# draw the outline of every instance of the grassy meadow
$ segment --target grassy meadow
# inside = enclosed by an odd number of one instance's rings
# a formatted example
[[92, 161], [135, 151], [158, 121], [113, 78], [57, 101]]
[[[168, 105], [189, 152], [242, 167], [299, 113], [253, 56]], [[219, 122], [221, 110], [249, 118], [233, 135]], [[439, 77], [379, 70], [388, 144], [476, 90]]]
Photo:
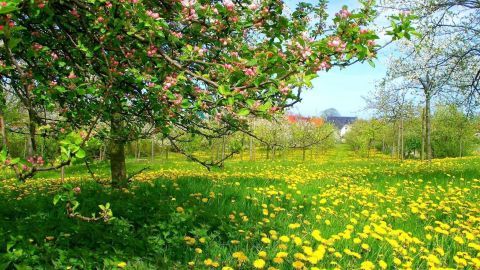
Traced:
[[419, 161], [397, 161], [386, 156], [376, 155], [368, 159], [357, 157], [343, 146], [333, 150], [303, 162], [299, 153], [286, 153], [272, 160], [259, 159], [249, 162], [248, 153], [226, 162], [224, 168], [210, 172], [178, 155], [171, 154], [168, 160], [158, 157], [154, 162], [129, 160], [128, 171], [136, 171], [149, 162], [150, 169], [136, 176], [128, 189], [114, 190], [105, 184], [108, 176], [108, 164], [94, 164], [93, 169], [102, 180], [94, 181], [82, 165], [66, 168], [65, 181], [74, 187], [80, 187], [78, 211], [85, 215], [98, 212], [98, 204], [110, 203], [115, 219], [110, 222], [85, 222], [67, 217], [64, 204], [53, 205], [53, 199], [63, 186], [58, 172], [41, 174], [22, 184], [11, 178], [0, 181], [0, 269], [272, 269], [480, 269], [480, 157], [471, 157], [435, 160], [430, 164]]

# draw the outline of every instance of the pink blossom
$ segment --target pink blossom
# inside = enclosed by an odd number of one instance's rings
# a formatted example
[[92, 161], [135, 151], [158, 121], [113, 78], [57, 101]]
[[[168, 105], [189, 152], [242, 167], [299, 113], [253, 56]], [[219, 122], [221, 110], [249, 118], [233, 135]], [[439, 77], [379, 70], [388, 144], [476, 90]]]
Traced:
[[176, 105], [180, 105], [182, 103], [183, 99], [183, 97], [179, 94], [175, 94], [176, 99], [175, 99], [173, 103]]
[[277, 106], [273, 106], [270, 108], [270, 112], [273, 113], [274, 113], [280, 110], [281, 109]]
[[4, 2], [0, 2], [0, 6], [5, 7], [7, 6], [7, 2], [3, 1]]
[[369, 30], [367, 29], [360, 29], [360, 34], [365, 34], [369, 33]]
[[290, 88], [284, 83], [286, 82], [281, 82], [280, 85], [279, 90], [283, 95], [287, 95], [290, 91]]
[[70, 9], [70, 13], [75, 17], [79, 18], [80, 16], [77, 10], [76, 9], [72, 9], [71, 11]]
[[226, 10], [233, 11], [235, 7], [235, 4], [230, 0], [224, 0], [223, 3], [223, 5], [228, 9]]
[[154, 12], [150, 10], [146, 11], [146, 13], [147, 15], [155, 20], [159, 20], [160, 18], [160, 17], [159, 13]]
[[251, 3], [248, 7], [249, 9], [253, 11], [259, 8], [259, 6], [257, 4], [253, 3]]
[[51, 56], [53, 60], [58, 60], [59, 59], [58, 55], [54, 52], [53, 53], [52, 51]]
[[192, 7], [196, 4], [196, 0], [181, 0], [181, 2], [182, 6], [188, 8]]
[[302, 57], [306, 59], [307, 58], [312, 55], [312, 52], [310, 48], [308, 47], [307, 47], [303, 49], [302, 52]]
[[105, 4], [106, 8], [110, 9], [111, 7], [112, 9], [112, 5], [113, 6], [111, 2], [106, 2]]
[[177, 82], [176, 76], [167, 76], [165, 79], [163, 86], [163, 90], [167, 90], [173, 86], [174, 86], [178, 83]]
[[230, 70], [234, 69], [232, 68], [234, 67], [230, 64], [225, 64], [223, 65], [225, 69]]
[[73, 79], [77, 78], [77, 77], [73, 71], [71, 71], [67, 78], [69, 79]]
[[320, 70], [327, 70], [332, 66], [326, 61], [322, 61], [322, 62], [319, 66]]
[[36, 43], [34, 43], [32, 47], [33, 47], [33, 50], [38, 51], [39, 51], [44, 47], [40, 44]]
[[193, 50], [193, 51], [198, 53], [199, 56], [203, 56], [206, 51], [206, 49], [201, 48], [197, 46], [195, 46]]
[[131, 0], [131, 3], [136, 4], [137, 4], [139, 0]]
[[38, 156], [40, 157], [37, 157], [37, 159], [36, 163], [41, 166], [45, 165], [44, 164], [44, 161], [42, 156]]
[[349, 12], [347, 8], [344, 8], [342, 9], [335, 15], [341, 18], [348, 18], [351, 14], [350, 10]]
[[368, 40], [367, 43], [367, 45], [372, 47], [376, 45], [374, 44], [376, 44], [374, 40]]
[[339, 47], [341, 44], [341, 40], [337, 37], [334, 38], [334, 39], [328, 42], [328, 46], [333, 47]]
[[147, 51], [147, 56], [150, 57], [154, 57], [157, 53], [158, 49], [154, 46], [152, 45]]
[[254, 67], [252, 68], [247, 68], [243, 70], [246, 75], [251, 77], [256, 75], [256, 68]]
[[75, 194], [80, 194], [81, 192], [81, 188], [77, 186], [78, 187], [76, 187], [72, 189]]
[[178, 38], [182, 38], [183, 36], [184, 35], [180, 32], [172, 32], [172, 36], [173, 35]]

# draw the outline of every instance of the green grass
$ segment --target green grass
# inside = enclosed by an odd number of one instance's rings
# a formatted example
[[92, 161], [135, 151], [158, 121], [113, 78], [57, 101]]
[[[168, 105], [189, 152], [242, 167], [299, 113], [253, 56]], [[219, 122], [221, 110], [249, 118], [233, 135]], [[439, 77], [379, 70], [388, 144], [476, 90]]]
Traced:
[[[394, 257], [402, 261], [401, 267], [419, 269], [428, 268], [428, 255], [433, 254], [440, 260], [439, 266], [458, 267], [458, 263], [453, 259], [457, 252], [465, 252], [472, 257], [466, 260], [468, 267], [475, 268], [475, 258], [478, 252], [468, 243], [479, 243], [480, 235], [480, 157], [436, 160], [429, 164], [416, 161], [400, 162], [378, 155], [370, 159], [359, 158], [343, 146], [303, 162], [300, 152], [285, 154], [272, 160], [247, 160], [248, 153], [225, 164], [225, 169], [209, 171], [172, 153], [168, 161], [160, 157], [153, 162], [128, 160], [128, 168], [131, 173], [149, 165], [151, 169], [139, 175], [127, 190], [113, 190], [108, 186], [95, 182], [80, 164], [65, 169], [66, 181], [82, 190], [77, 199], [81, 204], [78, 210], [85, 215], [98, 212], [98, 204], [110, 203], [116, 219], [107, 224], [100, 222], [89, 223], [66, 217], [64, 205], [52, 205], [53, 198], [62, 188], [59, 172], [43, 173], [23, 184], [5, 179], [0, 185], [0, 269], [111, 269], [126, 261], [128, 269], [184, 269], [189, 268], [208, 269], [213, 267], [204, 263], [207, 258], [218, 263], [220, 269], [224, 266], [251, 270], [260, 250], [267, 251], [266, 265], [281, 269], [292, 269], [292, 263], [298, 261], [309, 267], [314, 265], [294, 253], [305, 253], [302, 246], [309, 246], [315, 249], [322, 245], [327, 248], [326, 254], [316, 265], [321, 268], [333, 268], [337, 265], [344, 269], [360, 268], [361, 263], [368, 260], [376, 264], [383, 259], [392, 270]], [[375, 227], [384, 221], [387, 232], [380, 241], [370, 234], [362, 238], [366, 226]], [[93, 164], [94, 172], [102, 179], [108, 179], [108, 163]], [[440, 226], [438, 222], [457, 229], [444, 236], [433, 229]], [[273, 260], [278, 251], [289, 252], [282, 265]], [[283, 243], [271, 236], [270, 230], [290, 238], [289, 243]], [[248, 261], [240, 263], [231, 255], [239, 250], [248, 257]], [[369, 245], [369, 249], [363, 249], [352, 240], [358, 238]], [[324, 240], [316, 241], [312, 235], [313, 230], [319, 230]], [[360, 259], [347, 255], [345, 247], [360, 254]], [[386, 239], [405, 242], [395, 249]], [[457, 235], [466, 241], [462, 245], [452, 239]], [[267, 245], [261, 242], [262, 237], [268, 237], [273, 242]], [[195, 244], [189, 245], [184, 237], [195, 238]], [[288, 228], [293, 223], [301, 224], [299, 229]], [[426, 205], [417, 212], [413, 209], [422, 203]], [[301, 246], [294, 243], [294, 237], [302, 240]], [[446, 252], [442, 255], [435, 249], [440, 247]], [[415, 237], [422, 243], [408, 242]], [[195, 248], [201, 248], [201, 254], [195, 252]], [[406, 241], [399, 232], [408, 236]]]

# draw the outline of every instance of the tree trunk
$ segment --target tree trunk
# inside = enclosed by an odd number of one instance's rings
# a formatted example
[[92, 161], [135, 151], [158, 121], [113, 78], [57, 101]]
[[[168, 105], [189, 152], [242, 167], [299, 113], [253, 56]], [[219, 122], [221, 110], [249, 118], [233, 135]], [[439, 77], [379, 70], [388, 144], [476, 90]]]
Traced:
[[226, 155], [225, 150], [226, 152], [226, 145], [225, 136], [222, 136], [222, 151], [221, 160], [222, 160], [221, 164], [222, 168], [224, 164], [224, 160]]
[[462, 157], [463, 155], [463, 151], [462, 140], [460, 137], [459, 144], [459, 157]]
[[34, 156], [37, 151], [37, 147], [35, 133], [36, 131], [35, 114], [36, 113], [31, 110], [28, 110], [29, 122], [28, 121], [29, 129], [29, 141], [28, 156]]
[[2, 146], [6, 148], [8, 148], [8, 142], [6, 130], [4, 117], [3, 114], [3, 110], [4, 109], [0, 108], [0, 130], [2, 138]]
[[400, 122], [396, 122], [398, 123], [397, 140], [397, 159], [400, 160], [401, 160], [401, 127]]
[[152, 136], [151, 143], [151, 161], [154, 161], [154, 154], [155, 142], [155, 138], [156, 137]]
[[400, 149], [401, 159], [399, 160], [403, 161], [404, 159], [405, 154], [404, 151], [404, 120], [402, 116], [400, 123]]
[[302, 154], [302, 160], [305, 161], [306, 157], [306, 149], [304, 146], [302, 149], [303, 153]]
[[0, 131], [2, 138], [2, 146], [6, 148], [8, 148], [8, 140], [6, 130], [6, 125], [4, 117], [4, 112], [6, 108], [6, 101], [4, 97], [3, 90], [3, 88], [0, 88], [1, 92], [0, 93]]
[[422, 161], [425, 160], [425, 148], [426, 140], [425, 120], [425, 108], [423, 108], [422, 111], [422, 132], [421, 147], [421, 151], [420, 156], [421, 154], [421, 159]]
[[124, 131], [124, 123], [122, 119], [120, 114], [116, 113], [112, 116], [111, 125], [111, 136], [109, 145], [110, 157], [110, 165], [112, 182], [112, 186], [118, 188], [123, 188], [127, 186], [126, 162], [125, 161], [125, 141], [122, 135], [122, 131]]
[[431, 98], [430, 94], [426, 94], [425, 113], [425, 122], [426, 142], [426, 157], [429, 163], [430, 161], [431, 163], [432, 155], [431, 136], [431, 115], [430, 117], [431, 111], [430, 113], [431, 107], [430, 109], [431, 103]]
[[267, 143], [266, 150], [266, 159], [268, 160], [269, 159], [270, 147]]
[[250, 161], [253, 161], [253, 137], [250, 136], [249, 147], [249, 151]]

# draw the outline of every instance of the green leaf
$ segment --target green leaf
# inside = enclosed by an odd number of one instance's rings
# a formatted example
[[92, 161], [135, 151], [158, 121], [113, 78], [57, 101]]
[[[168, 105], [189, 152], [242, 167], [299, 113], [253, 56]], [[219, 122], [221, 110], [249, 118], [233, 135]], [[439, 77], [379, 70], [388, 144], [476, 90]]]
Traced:
[[0, 162], [2, 162], [2, 163], [6, 161], [7, 155], [7, 150], [5, 146], [2, 149], [2, 151], [0, 151]]
[[17, 7], [15, 6], [6, 6], [8, 7], [4, 7], [0, 8], [0, 15], [7, 14], [7, 13], [11, 13], [13, 11], [17, 10]]
[[375, 64], [373, 60], [369, 59], [371, 60], [368, 60], [369, 65], [373, 67], [374, 68], [375, 68]]
[[86, 152], [82, 149], [80, 148], [75, 154], [76, 158], [82, 159], [85, 158], [86, 154]]
[[245, 116], [249, 114], [250, 114], [250, 110], [247, 108], [243, 108], [239, 110], [237, 114], [240, 116]]
[[53, 204], [56, 205], [57, 205], [58, 202], [62, 199], [62, 195], [61, 194], [57, 194], [57, 196], [56, 194], [53, 200]]
[[218, 92], [222, 95], [226, 96], [230, 94], [231, 94], [231, 92], [228, 86], [222, 85], [221, 84], [218, 88]]
[[21, 39], [19, 38], [13, 38], [9, 40], [8, 44], [9, 48], [13, 49], [20, 43]]
[[11, 160], [10, 164], [13, 165], [14, 165], [20, 162], [20, 158], [15, 158]]

